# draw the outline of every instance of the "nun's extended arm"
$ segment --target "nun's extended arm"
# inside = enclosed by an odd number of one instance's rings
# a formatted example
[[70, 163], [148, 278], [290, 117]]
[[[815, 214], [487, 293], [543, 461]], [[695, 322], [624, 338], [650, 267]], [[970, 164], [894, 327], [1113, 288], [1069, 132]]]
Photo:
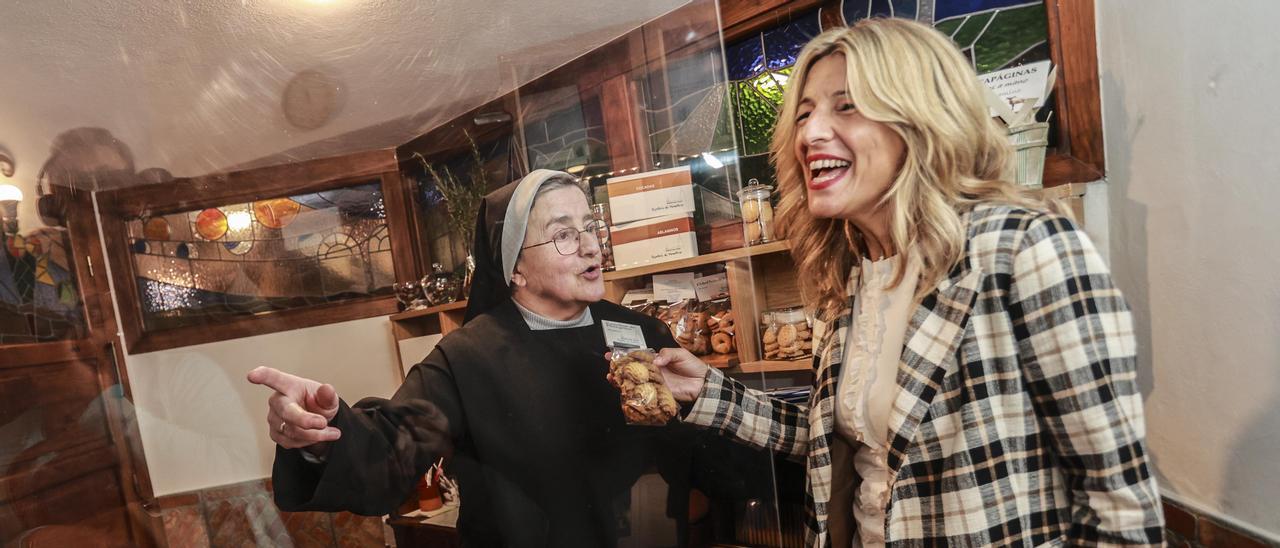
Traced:
[[390, 513], [407, 497], [425, 471], [440, 457], [451, 455], [456, 442], [465, 435], [461, 406], [449, 364], [438, 347], [422, 363], [415, 365], [392, 399], [366, 398], [349, 407], [344, 401], [331, 424], [342, 432], [342, 437], [330, 446], [323, 463], [315, 464], [304, 459], [301, 451], [278, 448], [273, 469], [273, 483], [277, 505], [284, 511], [348, 511], [363, 515], [382, 515]]

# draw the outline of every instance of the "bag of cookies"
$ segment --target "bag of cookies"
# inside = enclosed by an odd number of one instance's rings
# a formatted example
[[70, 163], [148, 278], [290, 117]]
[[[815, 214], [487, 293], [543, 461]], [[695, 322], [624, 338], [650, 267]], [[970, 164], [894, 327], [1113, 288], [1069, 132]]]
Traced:
[[736, 320], [729, 298], [725, 298], [703, 303], [703, 309], [707, 316], [707, 330], [709, 334], [711, 351], [718, 354], [730, 354], [736, 351]]
[[665, 385], [661, 373], [653, 363], [656, 354], [652, 349], [640, 348], [613, 347], [607, 378], [609, 382], [620, 390], [621, 398], [621, 409], [628, 424], [657, 426], [664, 425], [676, 416], [679, 408], [671, 392]]
[[673, 336], [682, 347], [694, 354], [699, 356], [711, 354], [711, 333], [707, 327], [708, 315], [702, 308], [696, 300], [686, 299], [674, 304], [658, 307], [658, 318], [666, 323], [671, 331]]

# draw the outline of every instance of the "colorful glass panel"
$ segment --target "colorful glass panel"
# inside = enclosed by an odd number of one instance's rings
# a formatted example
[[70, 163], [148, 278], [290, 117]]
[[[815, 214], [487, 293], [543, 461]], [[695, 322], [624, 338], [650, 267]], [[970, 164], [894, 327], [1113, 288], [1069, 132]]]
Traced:
[[[844, 0], [840, 12], [847, 25], [869, 17], [898, 17], [914, 19], [934, 24], [935, 28], [952, 37], [979, 73], [1049, 58], [1047, 18], [1043, 2], [1028, 2], [1024, 0]], [[798, 52], [810, 38], [820, 32], [818, 14], [815, 10], [788, 23], [750, 36], [725, 48], [736, 134], [741, 147], [741, 170], [743, 181], [754, 177], [766, 182], [773, 176], [766, 157], [781, 100], [781, 91]]]
[[18, 344], [54, 341], [82, 337], [85, 333], [85, 323], [73, 266], [70, 261], [70, 241], [64, 228], [40, 228], [25, 234], [6, 234], [0, 255], [0, 344]]
[[200, 211], [181, 212], [150, 219], [146, 225], [163, 218], [172, 229], [170, 239], [153, 239], [157, 234], [144, 230], [145, 239], [136, 238], [131, 248], [145, 329], [151, 330], [198, 325], [260, 312], [292, 309], [390, 293], [394, 275], [389, 246], [385, 245], [385, 220], [380, 183], [372, 182], [328, 191], [221, 206]]

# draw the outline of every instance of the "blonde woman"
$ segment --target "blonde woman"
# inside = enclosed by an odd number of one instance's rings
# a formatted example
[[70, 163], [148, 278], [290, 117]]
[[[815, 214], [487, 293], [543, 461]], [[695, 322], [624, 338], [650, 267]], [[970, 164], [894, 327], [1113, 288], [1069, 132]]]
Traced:
[[808, 408], [784, 403], [745, 387], [679, 349], [663, 349], [659, 362], [678, 399], [689, 403], [684, 421], [719, 430], [749, 445], [776, 450], [806, 462], [810, 546], [1163, 544], [1163, 520], [1156, 485], [1148, 469], [1142, 405], [1135, 379], [1135, 344], [1129, 310], [1092, 243], [1071, 221], [1024, 197], [1002, 176], [1010, 154], [1004, 133], [989, 117], [975, 73], [945, 35], [912, 21], [877, 19], [820, 34], [803, 49], [794, 68], [771, 147], [781, 193], [779, 218], [791, 243], [804, 293], [821, 320], [815, 347], [815, 383]]

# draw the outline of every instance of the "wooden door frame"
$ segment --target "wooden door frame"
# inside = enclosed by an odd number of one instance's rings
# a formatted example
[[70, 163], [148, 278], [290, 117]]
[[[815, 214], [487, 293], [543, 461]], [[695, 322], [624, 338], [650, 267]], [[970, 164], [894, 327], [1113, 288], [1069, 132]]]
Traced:
[[[115, 315], [96, 220], [93, 196], [89, 192], [53, 185], [51, 199], [56, 199], [64, 209], [65, 226], [70, 242], [68, 254], [84, 312], [85, 330], [82, 338], [27, 344], [5, 345], [6, 365], [52, 362], [94, 362], [97, 388], [105, 416], [109, 447], [89, 447], [89, 452], [71, 458], [74, 463], [94, 463], [94, 470], [114, 468], [119, 480], [130, 540], [137, 546], [165, 546], [162, 519], [151, 507], [154, 497], [146, 461], [136, 423], [136, 417], [127, 406], [133, 399], [127, 371], [119, 366], [123, 358]], [[40, 486], [54, 479], [46, 474], [30, 477], [32, 489], [52, 488], [53, 484]]]

